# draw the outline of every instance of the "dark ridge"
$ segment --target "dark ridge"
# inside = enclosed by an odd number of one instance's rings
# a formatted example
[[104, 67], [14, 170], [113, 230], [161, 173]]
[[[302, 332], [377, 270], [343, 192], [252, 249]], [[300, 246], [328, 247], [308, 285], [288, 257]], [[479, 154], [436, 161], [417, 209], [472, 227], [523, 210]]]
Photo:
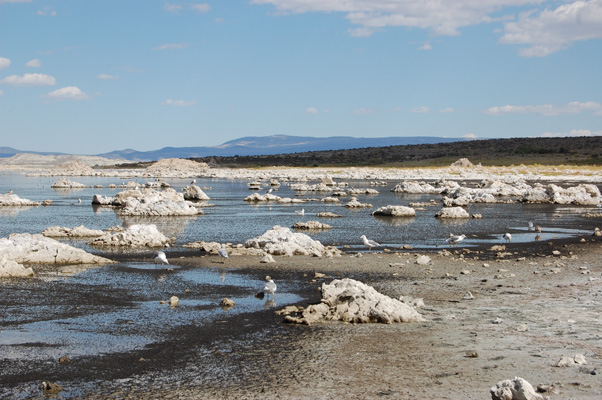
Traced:
[[448, 165], [460, 158], [468, 158], [473, 164], [492, 165], [518, 165], [522, 164], [561, 165], [602, 165], [602, 137], [564, 137], [562, 138], [523, 138], [495, 139], [429, 144], [391, 146], [325, 151], [317, 151], [271, 155], [188, 158], [195, 161], [208, 163], [212, 166], [229, 167], [293, 166], [300, 167], [335, 166], [397, 166], [401, 167], [426, 166], [439, 166]]

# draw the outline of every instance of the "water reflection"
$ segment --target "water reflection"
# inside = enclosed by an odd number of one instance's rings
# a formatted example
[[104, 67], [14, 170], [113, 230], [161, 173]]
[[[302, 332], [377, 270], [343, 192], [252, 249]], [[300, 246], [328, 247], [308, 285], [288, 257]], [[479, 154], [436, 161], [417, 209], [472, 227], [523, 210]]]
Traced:
[[375, 220], [385, 225], [393, 227], [397, 227], [409, 225], [415, 222], [416, 218], [414, 217], [392, 217], [378, 216], [374, 216]]
[[134, 216], [125, 216], [117, 214], [117, 216], [122, 222], [122, 226], [126, 229], [133, 225], [148, 224], [152, 224], [156, 225], [159, 232], [168, 237], [178, 237], [182, 235], [186, 229], [187, 225], [197, 219], [197, 216], [170, 216], [156, 217]]

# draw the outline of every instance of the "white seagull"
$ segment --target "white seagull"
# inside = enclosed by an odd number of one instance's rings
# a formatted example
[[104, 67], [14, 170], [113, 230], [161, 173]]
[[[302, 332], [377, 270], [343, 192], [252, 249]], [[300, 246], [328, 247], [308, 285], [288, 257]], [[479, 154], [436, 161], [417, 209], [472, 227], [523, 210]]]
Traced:
[[372, 247], [380, 247], [381, 245], [375, 241], [374, 240], [366, 239], [368, 238], [364, 235], [363, 235], [359, 238], [362, 239], [365, 246], [369, 248], [370, 251]]
[[510, 233], [506, 233], [503, 235], [503, 239], [507, 242], [510, 243], [512, 239], [512, 235]]
[[194, 185], [196, 183], [196, 179], [194, 179], [191, 181], [191, 185]]
[[228, 259], [229, 257], [227, 250], [225, 247], [226, 246], [222, 244], [221, 248], [218, 251], [219, 256], [225, 259]]
[[154, 259], [155, 264], [156, 263], [165, 264], [169, 264], [168, 259], [167, 261], [166, 255], [163, 251], [159, 251]]
[[446, 242], [450, 243], [450, 245], [453, 245], [459, 243], [465, 239], [466, 237], [466, 235], [465, 234], [459, 235], [454, 235], [452, 234], [447, 240], [446, 238]]
[[275, 283], [270, 276], [266, 276], [265, 279], [266, 282], [264, 286], [264, 292], [268, 294], [272, 294], [272, 296], [275, 292], [277, 287]]
[[296, 214], [299, 215], [303, 216], [305, 212], [304, 209], [299, 210], [295, 211]]
[[269, 188], [266, 193], [267, 194], [271, 194], [273, 190], [273, 188]]
[[534, 225], [532, 221], [529, 221], [528, 224], [528, 229], [529, 231], [533, 231], [534, 227]]

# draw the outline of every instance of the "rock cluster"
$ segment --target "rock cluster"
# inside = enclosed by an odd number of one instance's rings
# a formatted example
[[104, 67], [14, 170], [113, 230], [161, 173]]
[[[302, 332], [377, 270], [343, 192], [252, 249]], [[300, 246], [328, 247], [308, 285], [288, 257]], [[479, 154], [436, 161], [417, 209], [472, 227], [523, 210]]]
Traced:
[[356, 280], [347, 278], [339, 280], [335, 280], [328, 284], [322, 283], [322, 298], [321, 303], [307, 307], [298, 318], [287, 314], [285, 318], [286, 322], [300, 323], [309, 325], [317, 322], [330, 321], [339, 321], [355, 323], [383, 323], [424, 321], [422, 315], [409, 305], [399, 300], [391, 298], [378, 292], [374, 288]]
[[27, 277], [35, 275], [31, 267], [25, 267], [13, 260], [7, 258], [4, 255], [0, 257], [0, 278], [7, 277]]
[[464, 208], [457, 206], [459, 207], [443, 207], [440, 211], [436, 213], [435, 217], [440, 218], [460, 219], [463, 218], [470, 218], [469, 214]]
[[544, 397], [536, 393], [531, 384], [524, 379], [516, 376], [514, 379], [499, 382], [494, 386], [490, 390], [492, 400], [544, 400]]
[[[53, 239], [45, 237], [39, 234], [20, 233], [22, 234], [12, 234], [7, 238], [0, 238], [0, 253], [5, 260], [20, 263], [66, 264], [101, 264], [112, 263], [111, 260], [88, 253], [85, 251], [59, 242]], [[16, 267], [11, 263], [6, 264], [12, 270]]]
[[5, 194], [0, 194], [0, 206], [38, 206], [43, 203], [33, 201], [26, 199], [20, 198], [17, 194], [11, 193]]
[[333, 227], [331, 225], [325, 224], [318, 221], [308, 221], [306, 222], [296, 222], [292, 227], [293, 229], [302, 230], [325, 230], [330, 229]]
[[269, 254], [289, 256], [298, 255], [311, 255], [320, 257], [325, 256], [340, 255], [340, 250], [333, 247], [325, 247], [318, 241], [302, 233], [294, 233], [288, 228], [275, 225], [272, 229], [267, 231], [261, 236], [247, 240], [244, 246], [258, 249], [262, 249]]
[[373, 206], [372, 204], [366, 203], [361, 203], [356, 197], [352, 197], [349, 202], [344, 205], [345, 207], [350, 208], [372, 208]]
[[71, 238], [94, 237], [101, 236], [105, 233], [100, 230], [92, 230], [82, 225], [77, 227], [73, 228], [62, 227], [56, 226], [46, 228], [42, 233], [42, 235], [48, 237]]
[[210, 167], [205, 163], [201, 163], [190, 160], [172, 158], [170, 159], [163, 159], [158, 161], [146, 168], [147, 172], [156, 176], [176, 177], [200, 175]]
[[78, 182], [75, 182], [65, 178], [61, 179], [60, 179], [51, 185], [51, 188], [70, 189], [79, 189], [86, 188], [87, 186]]
[[194, 204], [184, 199], [183, 194], [177, 192], [173, 189], [170, 188], [160, 191], [152, 189], [134, 190], [128, 190], [120, 192], [114, 197], [95, 195], [92, 202], [94, 204], [115, 206], [123, 208], [118, 212], [122, 215], [133, 216], [171, 216], [194, 215], [203, 214], [203, 211], [195, 207]]
[[412, 217], [416, 215], [415, 209], [410, 207], [402, 206], [387, 205], [379, 208], [371, 213], [375, 216], [382, 216], [403, 217]]
[[121, 232], [112, 233], [110, 232], [104, 233], [103, 236], [97, 238], [87, 243], [93, 246], [116, 246], [139, 247], [160, 247], [169, 243], [170, 240], [160, 232], [159, 232], [155, 224], [147, 225], [139, 224], [141, 225], [133, 225]]

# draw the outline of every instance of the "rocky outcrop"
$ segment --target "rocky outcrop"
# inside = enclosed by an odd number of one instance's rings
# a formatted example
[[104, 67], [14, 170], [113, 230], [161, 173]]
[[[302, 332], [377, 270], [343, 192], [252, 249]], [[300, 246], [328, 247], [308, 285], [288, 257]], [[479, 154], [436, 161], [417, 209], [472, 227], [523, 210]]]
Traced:
[[330, 229], [333, 227], [331, 225], [325, 224], [318, 221], [308, 221], [306, 222], [298, 222], [293, 225], [292, 228], [298, 230], [325, 230]]
[[475, 167], [473, 163], [471, 162], [466, 158], [461, 158], [451, 164], [451, 167], [469, 168], [473, 168]]
[[20, 263], [81, 264], [101, 264], [112, 263], [111, 260], [88, 253], [86, 251], [61, 243], [56, 240], [45, 237], [40, 234], [34, 234], [23, 233], [21, 234], [12, 234], [7, 238], [0, 238], [0, 253], [4, 255], [7, 259]]
[[535, 203], [575, 204], [576, 205], [598, 205], [602, 200], [602, 196], [598, 187], [592, 184], [581, 184], [573, 187], [563, 188], [554, 184], [550, 184], [546, 186], [538, 185], [526, 191], [521, 199], [522, 202]]
[[340, 218], [343, 216], [341, 215], [330, 212], [321, 212], [317, 214], [317, 217], [322, 218]]
[[436, 213], [435, 217], [440, 218], [448, 218], [453, 219], [470, 218], [469, 214], [464, 208], [460, 207], [445, 207], [440, 210], [440, 211]]
[[544, 400], [545, 398], [541, 395], [536, 393], [531, 384], [522, 378], [516, 377], [513, 379], [499, 382], [489, 390], [490, 392], [492, 400]]
[[154, 176], [177, 177], [184, 177], [200, 175], [209, 168], [207, 164], [183, 159], [172, 158], [168, 159], [163, 159], [156, 162], [146, 168], [147, 172]]
[[392, 191], [398, 193], [423, 194], [438, 194], [445, 193], [460, 187], [458, 183], [454, 181], [441, 180], [432, 184], [424, 182], [408, 181], [404, 181], [393, 188]]
[[318, 241], [302, 233], [297, 233], [293, 232], [288, 228], [275, 225], [272, 229], [267, 231], [261, 236], [247, 240], [244, 246], [258, 249], [262, 249], [269, 254], [289, 256], [298, 255], [311, 255], [320, 257], [327, 256], [339, 255], [341, 251], [333, 247], [325, 247]]
[[196, 201], [201, 201], [210, 200], [210, 197], [199, 187], [195, 185], [189, 185], [191, 186], [187, 186], [183, 189], [184, 193], [184, 198], [185, 200]]
[[185, 200], [183, 194], [177, 192], [173, 189], [169, 188], [161, 191], [157, 191], [152, 189], [132, 190], [127, 190], [119, 193], [114, 197], [108, 197], [99, 195], [95, 195], [92, 202], [94, 204], [124, 207], [118, 212], [122, 215], [131, 216], [173, 216], [194, 215], [203, 214], [203, 211], [195, 207], [193, 203]]
[[6, 194], [0, 194], [0, 206], [39, 206], [43, 203], [33, 201], [26, 199], [21, 198], [16, 194], [10, 192]]
[[34, 275], [33, 269], [30, 267], [26, 267], [12, 260], [7, 258], [4, 255], [0, 257], [0, 278], [15, 277], [29, 277]]
[[371, 188], [362, 189], [356, 188], [352, 188], [347, 191], [348, 194], [353, 196], [358, 195], [375, 195], [380, 193], [376, 190]]
[[356, 197], [352, 197], [349, 202], [344, 205], [344, 207], [351, 208], [369, 208], [373, 207], [373, 205], [368, 203], [361, 203]]
[[402, 206], [387, 205], [380, 208], [372, 212], [372, 215], [377, 216], [382, 216], [403, 217], [414, 217], [416, 214], [416, 210], [410, 207]]
[[380, 323], [411, 322], [424, 321], [423, 317], [411, 306], [399, 300], [391, 298], [378, 292], [374, 288], [356, 280], [346, 278], [339, 280], [334, 280], [329, 284], [323, 283], [321, 303], [310, 306], [303, 310], [300, 317], [286, 316], [285, 321], [310, 325], [314, 323], [328, 321], [340, 321], [354, 323]]
[[60, 179], [51, 185], [51, 188], [70, 189], [82, 189], [87, 187], [87, 186], [78, 182], [75, 182], [65, 178], [61, 179]]
[[82, 225], [77, 227], [73, 228], [62, 227], [56, 226], [46, 228], [42, 233], [42, 235], [47, 237], [70, 238], [75, 238], [94, 237], [101, 236], [105, 233], [101, 230], [95, 230], [89, 229]]
[[121, 232], [112, 233], [108, 232], [97, 238], [87, 243], [93, 246], [112, 246], [135, 247], [160, 247], [169, 243], [169, 239], [160, 232], [158, 230], [155, 224], [147, 225], [139, 224], [141, 225], [133, 225]]

